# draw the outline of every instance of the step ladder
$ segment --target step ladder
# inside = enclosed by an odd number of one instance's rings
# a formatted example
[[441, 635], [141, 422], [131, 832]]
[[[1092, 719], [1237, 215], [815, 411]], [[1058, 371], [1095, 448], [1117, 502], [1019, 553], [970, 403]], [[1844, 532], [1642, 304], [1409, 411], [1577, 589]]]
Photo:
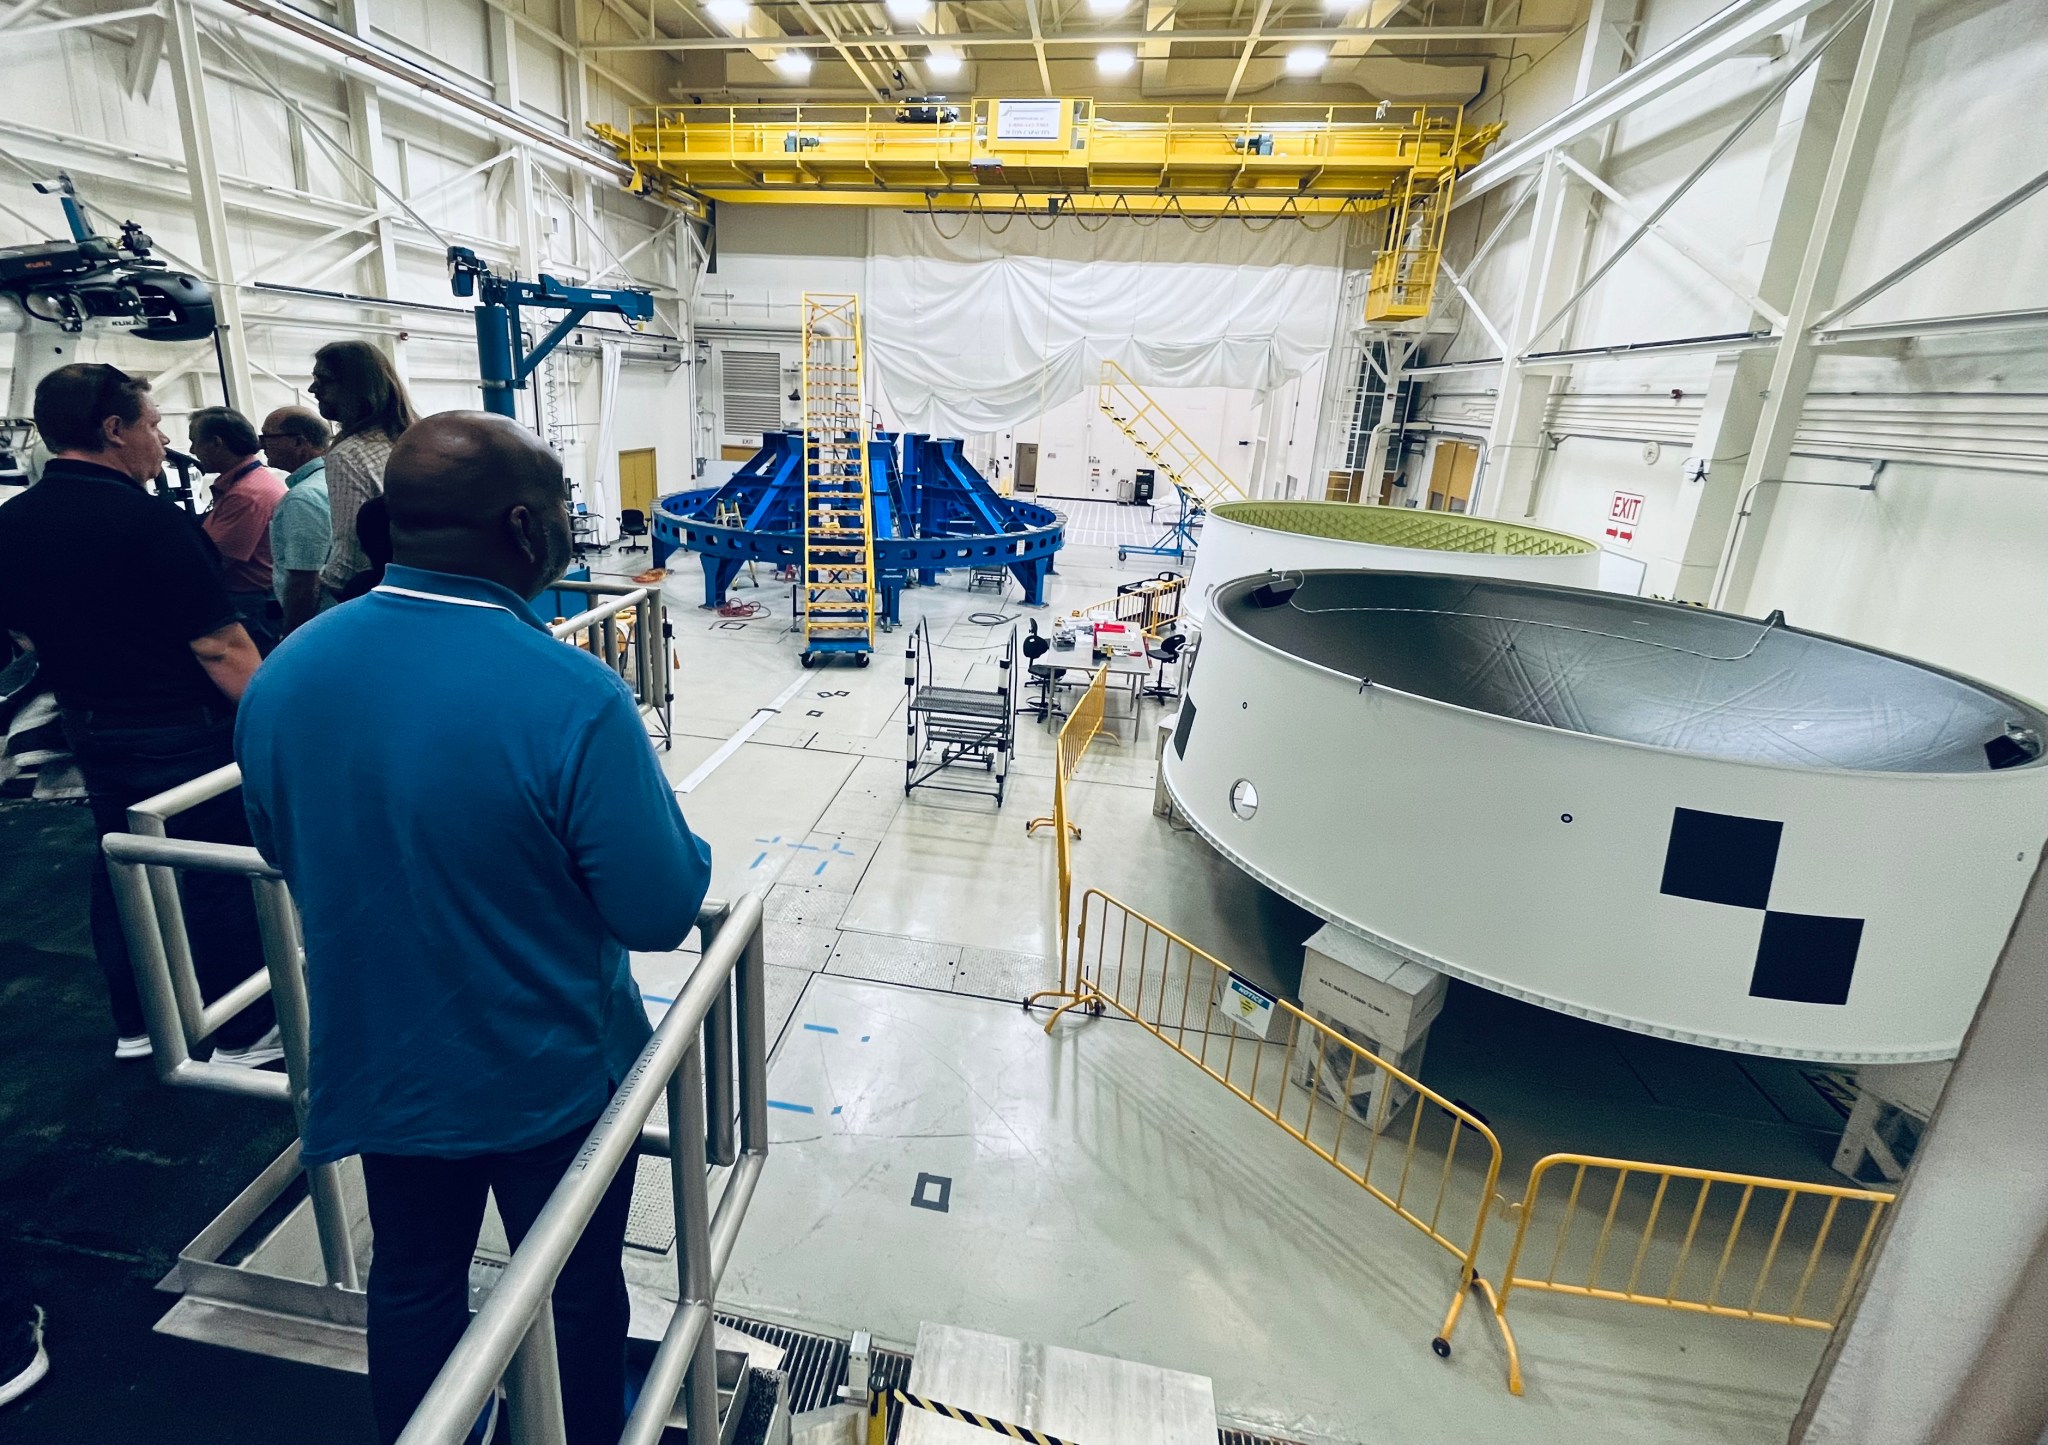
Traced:
[[[935, 678], [934, 649], [926, 619], [920, 619], [911, 634], [906, 651], [906, 795], [919, 786], [945, 791], [992, 793], [999, 809], [1004, 796], [1009, 761], [1015, 750], [1016, 689], [1022, 677], [1017, 629], [1013, 624], [996, 663], [996, 687], [989, 689], [939, 685]], [[954, 776], [961, 769], [970, 770], [967, 782]]]
[[1168, 412], [1115, 361], [1103, 361], [1097, 396], [1098, 407], [1140, 451], [1155, 463], [1177, 490], [1203, 510], [1218, 502], [1243, 498], [1248, 494], [1172, 417]]
[[803, 466], [803, 665], [808, 668], [834, 655], [847, 655], [866, 667], [872, 654], [875, 623], [874, 535], [868, 452], [869, 420], [862, 389], [863, 346], [858, 297], [849, 293], [805, 293], [802, 341]]

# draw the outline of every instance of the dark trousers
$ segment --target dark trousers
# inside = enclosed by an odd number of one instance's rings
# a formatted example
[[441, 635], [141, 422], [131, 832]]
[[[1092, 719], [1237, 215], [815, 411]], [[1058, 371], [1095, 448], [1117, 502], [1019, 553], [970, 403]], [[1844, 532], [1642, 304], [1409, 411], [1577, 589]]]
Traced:
[[[375, 1247], [368, 1286], [368, 1356], [373, 1409], [383, 1445], [396, 1441], [469, 1322], [469, 1267], [481, 1227], [487, 1191], [494, 1195], [510, 1241], [516, 1250], [590, 1131], [586, 1124], [552, 1141], [520, 1152], [447, 1159], [370, 1154], [362, 1156]], [[614, 1445], [625, 1424], [625, 1346], [630, 1308], [620, 1258], [636, 1173], [629, 1162], [615, 1179], [555, 1284], [553, 1306], [568, 1445]]]
[[[233, 712], [224, 701], [215, 708], [193, 708], [151, 719], [65, 711], [65, 731], [84, 778], [98, 836], [127, 831], [129, 806], [232, 761]], [[182, 905], [202, 995], [210, 1002], [265, 965], [248, 879], [237, 875], [190, 871], [181, 878]], [[96, 860], [91, 872], [90, 928], [119, 1036], [136, 1036], [147, 1032], [133, 968], [105, 860]], [[167, 825], [172, 836], [248, 846], [251, 838], [238, 789], [172, 818]], [[267, 997], [222, 1026], [214, 1042], [227, 1047], [243, 1047], [270, 1029], [275, 1018]]]
[[282, 609], [271, 591], [245, 593], [231, 591], [229, 596], [246, 631], [262, 656], [267, 657], [282, 638]]

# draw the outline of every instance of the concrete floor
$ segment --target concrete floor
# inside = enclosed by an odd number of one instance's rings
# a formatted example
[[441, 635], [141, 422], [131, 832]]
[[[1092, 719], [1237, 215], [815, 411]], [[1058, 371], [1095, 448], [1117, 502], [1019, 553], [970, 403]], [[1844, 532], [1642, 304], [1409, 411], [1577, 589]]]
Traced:
[[[1052, 734], [1022, 722], [1007, 802], [953, 793], [903, 793], [901, 632], [883, 637], [874, 666], [799, 670], [786, 585], [734, 590], [769, 613], [736, 625], [696, 610], [697, 566], [687, 558], [667, 585], [681, 660], [671, 777], [685, 779], [750, 717], [802, 681], [777, 714], [681, 800], [693, 826], [713, 843], [718, 891], [765, 890], [777, 1054], [770, 1072], [777, 1145], [727, 1279], [724, 1302], [743, 1312], [909, 1344], [928, 1320], [1210, 1375], [1224, 1419], [1317, 1441], [1774, 1441], [1782, 1438], [1824, 1342], [1812, 1333], [1526, 1295], [1514, 1307], [1530, 1388], [1519, 1401], [1504, 1391], [1501, 1351], [1482, 1315], [1467, 1313], [1448, 1363], [1428, 1352], [1454, 1280], [1449, 1257], [1148, 1036], [1115, 1021], [1074, 1021], [1050, 1041], [1014, 1001], [1057, 975], [1052, 838], [1023, 825], [1051, 808]], [[1503, 1138], [1512, 1193], [1534, 1157], [1565, 1148], [1822, 1180], [1840, 1116], [1801, 1068], [1633, 1037], [1455, 984], [1423, 1071], [1429, 1083], [1485, 1114]], [[1101, 886], [1273, 989], [1292, 992], [1313, 918], [1251, 883], [1192, 834], [1152, 815], [1154, 703], [1136, 737], [1105, 734], [1092, 746], [1073, 787], [1075, 891]], [[1044, 613], [966, 589], [962, 577], [904, 595], [904, 620], [929, 619], [942, 680], [986, 685], [1007, 629], [969, 622], [971, 612], [1049, 619], [1159, 569], [1156, 558], [1115, 563], [1116, 529], [1147, 525], [1102, 508], [1082, 544], [1066, 549]], [[637, 961], [656, 1015], [692, 961], [685, 955]], [[947, 1212], [910, 1205], [923, 1173], [951, 1179]]]

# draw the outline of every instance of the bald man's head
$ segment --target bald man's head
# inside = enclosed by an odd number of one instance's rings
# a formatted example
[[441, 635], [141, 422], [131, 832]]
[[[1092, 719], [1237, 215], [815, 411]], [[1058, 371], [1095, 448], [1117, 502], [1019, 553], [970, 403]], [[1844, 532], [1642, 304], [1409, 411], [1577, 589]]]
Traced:
[[567, 495], [559, 459], [534, 435], [509, 418], [482, 412], [447, 412], [425, 418], [408, 429], [394, 447], [383, 477], [395, 563], [486, 578], [530, 598], [562, 574], [570, 555]]
[[269, 464], [292, 473], [325, 451], [332, 436], [327, 424], [313, 409], [297, 406], [276, 408], [264, 419], [258, 439]]

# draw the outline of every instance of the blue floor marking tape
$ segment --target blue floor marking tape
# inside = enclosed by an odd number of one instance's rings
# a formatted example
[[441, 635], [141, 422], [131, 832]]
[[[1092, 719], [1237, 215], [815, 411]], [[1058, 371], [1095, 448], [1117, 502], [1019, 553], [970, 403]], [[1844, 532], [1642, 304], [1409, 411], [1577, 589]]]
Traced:
[[835, 1035], [840, 1032], [836, 1027], [811, 1023], [803, 1024], [804, 1030]]
[[814, 1110], [811, 1106], [770, 1099], [766, 1102], [768, 1108], [804, 1114], [814, 1114]]
[[643, 1002], [664, 1005], [672, 1005], [675, 1000], [671, 997], [660, 996], [642, 992], [641, 997]]

